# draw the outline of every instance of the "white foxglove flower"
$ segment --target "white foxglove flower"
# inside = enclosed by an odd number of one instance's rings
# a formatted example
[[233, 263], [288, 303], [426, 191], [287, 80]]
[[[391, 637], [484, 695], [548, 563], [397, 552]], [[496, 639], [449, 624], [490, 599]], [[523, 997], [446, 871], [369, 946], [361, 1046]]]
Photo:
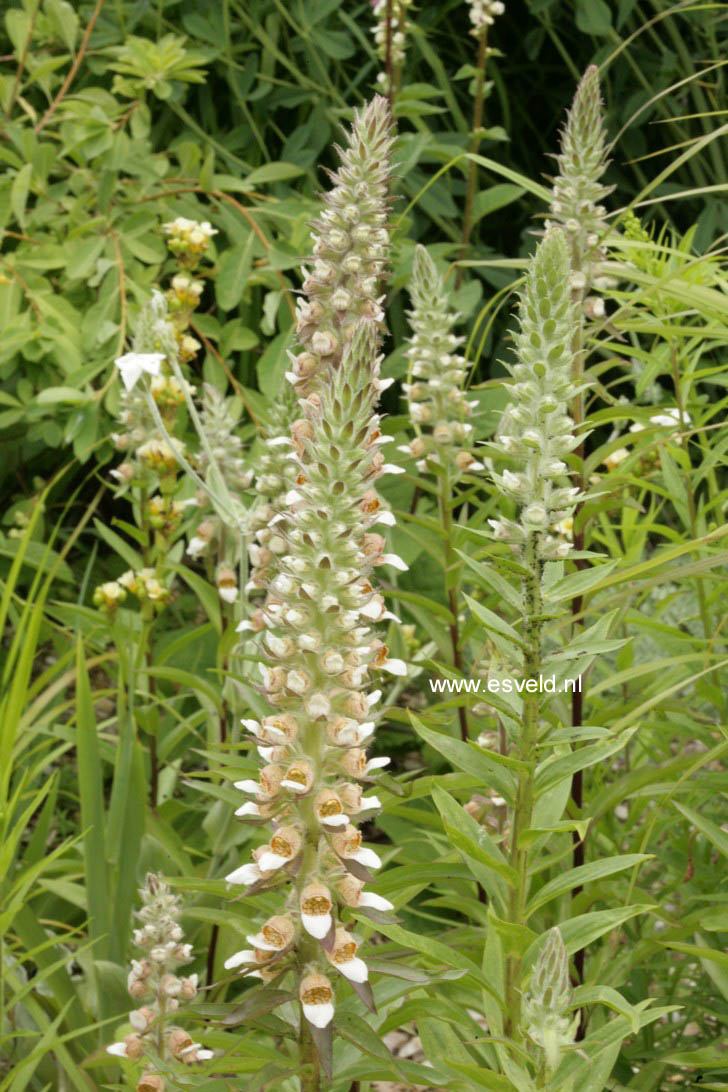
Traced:
[[147, 353], [129, 352], [116, 359], [115, 364], [119, 371], [124, 386], [127, 391], [131, 391], [144, 373], [158, 377], [165, 356], [161, 353]]

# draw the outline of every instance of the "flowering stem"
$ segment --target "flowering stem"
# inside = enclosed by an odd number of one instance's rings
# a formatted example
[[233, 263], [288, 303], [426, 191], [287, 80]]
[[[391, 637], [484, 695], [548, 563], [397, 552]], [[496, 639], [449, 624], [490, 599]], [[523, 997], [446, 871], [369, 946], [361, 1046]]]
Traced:
[[[474, 101], [470, 153], [475, 155], [480, 144], [483, 115], [483, 95], [487, 57], [487, 28], [484, 27], [478, 37], [478, 51], [476, 84]], [[472, 215], [477, 177], [477, 164], [470, 159], [468, 167], [462, 241], [458, 261], [466, 259], [472, 227]], [[455, 276], [455, 286], [456, 290], [460, 287], [463, 273], [462, 267], [458, 265]]]
[[[455, 589], [451, 582], [451, 571], [455, 563], [452, 542], [452, 515], [449, 502], [452, 492], [449, 471], [446, 466], [440, 475], [440, 493], [439, 498], [441, 518], [445, 539], [445, 576], [448, 604], [452, 618], [449, 628], [453, 657], [453, 665], [458, 672], [462, 674], [462, 661], [458, 617], [458, 605]], [[459, 705], [458, 714], [461, 738], [463, 742], [468, 742], [469, 732], [466, 709], [464, 705]]]
[[[516, 926], [524, 926], [528, 884], [529, 852], [527, 847], [520, 845], [522, 834], [531, 827], [534, 801], [533, 770], [539, 723], [540, 703], [538, 688], [529, 693], [527, 684], [530, 679], [538, 680], [541, 667], [541, 637], [543, 621], [542, 581], [543, 565], [539, 549], [539, 532], [532, 531], [527, 536], [524, 552], [524, 565], [528, 572], [524, 579], [524, 613], [523, 624], [525, 643], [523, 658], [524, 695], [520, 737], [517, 742], [517, 757], [526, 767], [519, 770], [518, 782], [511, 834], [510, 863], [517, 875], [510, 892], [509, 909], [509, 921]], [[512, 953], [507, 957], [505, 994], [506, 1010], [506, 1034], [520, 1041], [521, 1003], [520, 981], [521, 975], [521, 960], [519, 955]]]
[[311, 1033], [308, 1021], [302, 1017], [300, 1025], [299, 1042], [299, 1056], [301, 1092], [318, 1092], [321, 1086], [320, 1079], [320, 1065], [318, 1053]]

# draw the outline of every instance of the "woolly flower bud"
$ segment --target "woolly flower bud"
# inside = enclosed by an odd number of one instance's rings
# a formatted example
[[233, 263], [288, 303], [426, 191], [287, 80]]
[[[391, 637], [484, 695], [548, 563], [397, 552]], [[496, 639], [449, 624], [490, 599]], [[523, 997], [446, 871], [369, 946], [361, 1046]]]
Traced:
[[605, 132], [598, 69], [592, 64], [584, 74], [578, 86], [561, 135], [561, 145], [557, 160], [559, 172], [553, 183], [553, 196], [549, 214], [568, 232], [573, 271], [572, 285], [576, 291], [585, 291], [598, 274], [595, 265], [604, 258], [599, 249], [599, 239], [608, 232], [604, 208], [601, 203], [613, 190], [599, 182], [608, 164]]
[[166, 1086], [163, 1078], [157, 1074], [151, 1073], [146, 1073], [140, 1078], [136, 1086], [136, 1092], [164, 1092]]
[[[573, 425], [567, 411], [569, 401], [580, 387], [571, 379], [572, 345], [576, 320], [569, 288], [569, 258], [565, 238], [560, 229], [552, 227], [543, 238], [531, 262], [520, 301], [519, 314], [520, 329], [516, 339], [517, 363], [510, 368], [517, 382], [510, 387], [513, 401], [501, 418], [500, 434], [495, 440], [507, 454], [518, 458], [520, 468], [517, 473], [507, 469], [495, 477], [496, 482], [507, 495], [515, 498], [521, 507], [520, 532], [505, 520], [491, 521], [497, 537], [518, 544], [530, 533], [545, 531], [552, 522], [568, 517], [578, 498], [573, 491], [558, 484], [567, 467], [557, 456], [573, 448], [578, 443], [571, 433]], [[536, 422], [525, 430], [522, 426], [524, 421]]]
[[579, 1021], [578, 1011], [571, 1021], [566, 1013], [570, 1004], [571, 996], [568, 969], [568, 958], [559, 927], [554, 927], [550, 931], [532, 972], [529, 990], [524, 999], [522, 1024], [527, 1034], [544, 1052], [547, 1069], [551, 1074], [558, 1066], [562, 1049], [574, 1041]]
[[444, 282], [426, 248], [418, 244], [415, 254], [410, 292], [414, 308], [407, 313], [413, 332], [408, 353], [413, 373], [424, 382], [410, 385], [407, 390], [411, 418], [417, 423], [426, 426], [434, 422], [432, 432], [416, 438], [410, 445], [409, 451], [416, 459], [424, 455], [450, 466], [455, 476], [469, 469], [481, 469], [468, 450], [461, 449], [459, 422], [472, 411], [461, 388], [467, 370], [464, 358], [452, 352], [462, 341], [450, 332], [460, 316], [451, 309]]

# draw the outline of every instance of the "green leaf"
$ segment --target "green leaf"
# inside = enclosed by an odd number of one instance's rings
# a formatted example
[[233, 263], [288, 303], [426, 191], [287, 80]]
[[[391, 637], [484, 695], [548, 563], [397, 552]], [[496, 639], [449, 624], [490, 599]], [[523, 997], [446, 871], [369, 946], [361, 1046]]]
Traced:
[[632, 1033], [636, 1035], [640, 1029], [641, 1023], [639, 1011], [624, 998], [617, 990], [605, 985], [583, 985], [575, 988], [572, 997], [571, 1009], [576, 1009], [586, 1005], [599, 1003], [604, 1005], [624, 1016], [631, 1024]]
[[492, 788], [499, 792], [508, 802], [513, 803], [515, 792], [514, 780], [508, 771], [492, 759], [487, 751], [470, 746], [443, 733], [433, 731], [425, 727], [419, 719], [410, 713], [410, 718], [417, 733], [423, 740], [438, 751], [453, 765], [467, 773], [478, 777], [482, 780], [484, 787]]
[[244, 243], [235, 245], [221, 256], [218, 273], [215, 282], [215, 292], [218, 305], [225, 311], [231, 311], [240, 304], [245, 286], [251, 271], [255, 237], [252, 230]]
[[[465, 858], [479, 863], [494, 872], [512, 886], [517, 882], [518, 877], [516, 871], [506, 860], [500, 850], [490, 837], [484, 826], [478, 824], [448, 793], [436, 786], [433, 790], [433, 799], [442, 818], [444, 828], [450, 842]], [[504, 901], [502, 889], [494, 883], [492, 877], [487, 877], [486, 889], [495, 891], [500, 901]], [[479, 869], [478, 878], [483, 874]]]
[[569, 870], [543, 885], [527, 905], [526, 916], [528, 917], [552, 899], [578, 886], [583, 886], [653, 858], [653, 855], [637, 854], [625, 854], [627, 855], [614, 856], [592, 862]]
[[30, 190], [33, 168], [31, 163], [26, 163], [16, 174], [11, 187], [11, 207], [20, 226], [24, 231], [26, 224], [25, 211]]
[[473, 203], [473, 224], [483, 217], [506, 206], [521, 197], [525, 192], [524, 187], [511, 183], [500, 183], [478, 192]]
[[578, 29], [586, 34], [597, 36], [604, 36], [609, 35], [612, 29], [610, 6], [603, 0], [576, 0], [576, 10], [575, 19]]
[[623, 731], [615, 738], [577, 749], [569, 754], [558, 756], [550, 755], [537, 767], [535, 775], [535, 787], [539, 795], [566, 778], [570, 778], [574, 773], [603, 761], [619, 751], [627, 744], [639, 727], [636, 725]]
[[687, 806], [672, 801], [674, 807], [694, 826], [709, 839], [712, 843], [724, 856], [728, 857], [728, 834], [714, 823]]
[[76, 667], [76, 694], [77, 704], [76, 741], [78, 772], [78, 785], [81, 808], [81, 824], [83, 832], [84, 863], [89, 914], [89, 935], [95, 941], [94, 956], [99, 959], [108, 959], [110, 923], [111, 919], [108, 887], [103, 790], [103, 774], [99, 750], [96, 721], [82, 642], [80, 637], [77, 642]]
[[243, 182], [247, 189], [253, 189], [258, 185], [286, 180], [299, 176], [304, 173], [302, 168], [293, 164], [284, 162], [271, 162], [258, 168], [247, 175]]

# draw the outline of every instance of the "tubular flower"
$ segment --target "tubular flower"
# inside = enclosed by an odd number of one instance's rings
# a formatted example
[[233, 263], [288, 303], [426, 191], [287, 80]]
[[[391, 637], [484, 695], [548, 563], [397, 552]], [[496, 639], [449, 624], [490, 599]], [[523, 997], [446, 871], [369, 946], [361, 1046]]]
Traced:
[[410, 361], [412, 382], [405, 385], [412, 420], [425, 430], [407, 446], [399, 449], [416, 457], [418, 469], [425, 469], [428, 461], [449, 468], [456, 475], [468, 470], [484, 469], [472, 456], [472, 425], [464, 421], [477, 403], [468, 401], [463, 390], [466, 368], [466, 361], [457, 351], [465, 339], [451, 332], [459, 317], [450, 307], [443, 279], [425, 247], [417, 245], [410, 291], [414, 307], [408, 314], [413, 333], [407, 355]]
[[[379, 389], [378, 329], [374, 319], [361, 321], [348, 344], [342, 364], [319, 389], [302, 402], [304, 420], [310, 424], [288, 455], [296, 474], [284, 531], [285, 551], [278, 558], [278, 571], [261, 612], [265, 632], [260, 643], [264, 691], [275, 711], [260, 721], [244, 720], [262, 760], [258, 778], [235, 783], [250, 799], [237, 814], [257, 820], [265, 813], [274, 820], [271, 840], [254, 852], [254, 860], [228, 873], [227, 882], [260, 886], [292, 880], [284, 915], [270, 921], [248, 940], [253, 947], [231, 957], [227, 965], [271, 978], [294, 967], [302, 968], [299, 994], [305, 1019], [324, 1028], [333, 1018], [334, 990], [321, 969], [330, 966], [360, 986], [367, 981], [366, 966], [357, 954], [357, 941], [337, 925], [337, 905], [391, 909], [391, 903], [362, 891], [381, 861], [375, 852], [364, 845], [351, 816], [379, 806], [377, 797], [363, 797], [361, 787], [388, 759], [367, 760], [363, 748], [374, 729], [372, 710], [381, 693], [372, 689], [372, 673], [390, 666], [385, 647], [373, 635], [370, 621], [388, 615], [371, 579], [374, 566], [383, 562], [382, 551], [363, 549], [382, 513], [371, 485], [384, 468], [378, 456], [379, 420], [375, 410]], [[265, 930], [283, 918], [287, 928], [274, 927], [282, 939], [271, 938]]]
[[538, 555], [543, 559], [566, 557], [572, 543], [548, 535], [548, 528], [571, 516], [580, 495], [579, 490], [565, 485], [567, 468], [562, 459], [580, 443], [573, 431], [573, 422], [567, 411], [569, 402], [585, 385], [572, 379], [572, 341], [575, 329], [575, 307], [570, 298], [568, 248], [563, 232], [552, 226], [542, 240], [531, 262], [519, 306], [520, 329], [516, 338], [517, 362], [509, 367], [514, 380], [510, 390], [512, 400], [501, 419], [496, 445], [506, 455], [514, 457], [519, 468], [518, 473], [507, 469], [493, 477], [501, 491], [519, 504], [519, 522], [500, 519], [490, 521], [496, 537], [520, 547], [530, 536], [536, 539]]
[[306, 299], [298, 304], [296, 332], [303, 350], [293, 360], [293, 371], [288, 375], [298, 394], [307, 394], [314, 388], [316, 378], [339, 366], [358, 321], [366, 318], [381, 324], [383, 317], [379, 290], [389, 245], [388, 209], [390, 203], [388, 193], [391, 171], [389, 158], [394, 139], [390, 112], [386, 99], [377, 95], [365, 108], [356, 112], [345, 149], [339, 149], [340, 168], [331, 176], [334, 188], [323, 196], [324, 208], [312, 226], [313, 250], [312, 265], [305, 273], [303, 289]]
[[578, 86], [561, 135], [560, 151], [556, 157], [559, 173], [553, 180], [550, 217], [562, 226], [569, 244], [573, 288], [583, 295], [593, 287], [604, 288], [607, 284], [599, 273], [599, 264], [606, 259], [602, 244], [607, 231], [606, 209], [602, 203], [615, 187], [602, 185], [600, 180], [608, 165], [607, 150], [598, 68], [592, 65], [587, 68]]
[[141, 890], [142, 905], [137, 915], [142, 924], [134, 932], [134, 943], [144, 952], [141, 960], [133, 960], [127, 982], [128, 992], [134, 1000], [144, 1003], [129, 1014], [129, 1022], [134, 1030], [121, 1041], [106, 1047], [108, 1054], [133, 1060], [144, 1056], [151, 1067], [137, 1087], [148, 1089], [164, 1089], [164, 1081], [155, 1075], [153, 1065], [156, 1060], [166, 1073], [168, 1059], [175, 1058], [187, 1064], [207, 1060], [213, 1056], [213, 1052], [194, 1042], [184, 1029], [177, 1027], [165, 1027], [160, 1035], [160, 1024], [185, 1001], [193, 1000], [197, 996], [198, 980], [196, 973], [185, 977], [178, 973], [180, 967], [191, 961], [191, 946], [184, 943], [183, 931], [178, 921], [180, 910], [180, 900], [157, 875], [147, 874], [145, 886]]

